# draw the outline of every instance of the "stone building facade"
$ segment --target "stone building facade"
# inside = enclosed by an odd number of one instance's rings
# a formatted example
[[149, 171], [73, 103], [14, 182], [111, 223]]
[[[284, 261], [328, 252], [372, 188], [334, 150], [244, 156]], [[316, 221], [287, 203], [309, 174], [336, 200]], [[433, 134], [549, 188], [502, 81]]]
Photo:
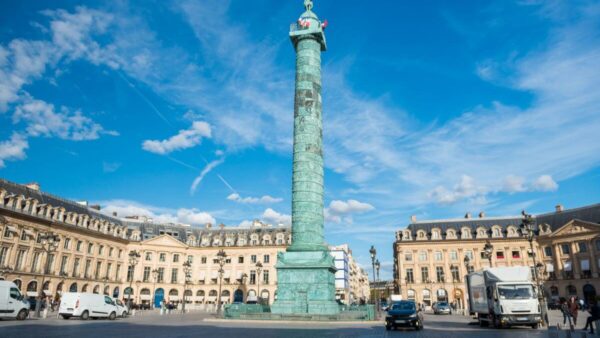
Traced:
[[[394, 255], [394, 277], [395, 289], [405, 298], [429, 305], [437, 301], [456, 302], [457, 308], [464, 308], [467, 303], [464, 277], [468, 272], [488, 268], [490, 264], [482, 249], [488, 241], [493, 247], [492, 266], [530, 266], [533, 270], [535, 254], [536, 262], [543, 264], [538, 270], [548, 300], [557, 300], [561, 297], [575, 296], [585, 299], [595, 298], [600, 285], [600, 203], [575, 209], [565, 210], [559, 205], [554, 212], [536, 215], [536, 235], [533, 241], [533, 253], [527, 239], [521, 231], [522, 218], [518, 216], [510, 217], [486, 217], [484, 212], [474, 219], [469, 213], [464, 218], [426, 221], [419, 221], [413, 216], [410, 223], [405, 229], [397, 231], [393, 247]], [[465, 256], [469, 257], [470, 263], [465, 265]]]

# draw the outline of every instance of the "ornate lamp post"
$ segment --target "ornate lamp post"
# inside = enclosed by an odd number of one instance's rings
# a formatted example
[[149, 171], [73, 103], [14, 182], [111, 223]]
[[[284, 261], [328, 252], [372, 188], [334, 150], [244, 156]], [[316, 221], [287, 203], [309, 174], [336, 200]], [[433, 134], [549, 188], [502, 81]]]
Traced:
[[128, 308], [131, 309], [132, 307], [131, 301], [132, 285], [135, 271], [135, 267], [138, 263], [141, 256], [139, 252], [135, 250], [131, 250], [129, 254], [128, 262], [131, 269], [131, 274], [129, 282], [130, 282], [129, 286], [128, 301]]
[[217, 259], [219, 267], [218, 274], [219, 272], [219, 288], [217, 308], [217, 315], [219, 316], [221, 313], [221, 298], [222, 286], [222, 282], [224, 271], [223, 267], [225, 264], [226, 259], [227, 255], [223, 249], [221, 249], [217, 254]]
[[191, 262], [187, 261], [183, 263], [184, 281], [184, 290], [183, 299], [182, 312], [185, 313], [186, 309], [185, 310], [186, 304], [186, 299], [187, 285], [189, 284], [191, 276]]
[[489, 240], [485, 243], [483, 250], [484, 255], [485, 257], [489, 262], [490, 269], [492, 266], [493, 268], [492, 263], [493, 250], [494, 248], [492, 244], [491, 244]]
[[[380, 263], [378, 259], [375, 261], [376, 279], [376, 284], [379, 283], [380, 283], [380, 279], [379, 275], [380, 273]], [[379, 289], [378, 285], [376, 285], [377, 291], [377, 305], [378, 311], [380, 311], [381, 295], [380, 297]]]
[[54, 253], [58, 248], [60, 240], [59, 236], [54, 233], [51, 232], [47, 233], [40, 234], [40, 238], [43, 251], [46, 253], [46, 261], [42, 270], [42, 276], [40, 290], [37, 300], [35, 309], [36, 317], [40, 318], [40, 313], [42, 300], [44, 296], [44, 286], [46, 274], [49, 272], [49, 260], [50, 254]]
[[540, 302], [540, 306], [542, 311], [542, 326], [546, 326], [546, 315], [547, 317], [546, 309], [545, 294], [544, 294], [539, 275], [538, 274], [538, 270], [542, 270], [544, 266], [541, 262], [539, 267], [536, 258], [536, 253], [533, 247], [533, 242], [537, 234], [535, 227], [535, 221], [531, 214], [527, 214], [523, 209], [522, 214], [522, 222], [520, 226], [521, 232], [526, 238], [529, 243], [532, 257], [534, 270], [533, 277], [536, 284], [537, 290], [538, 298]]
[[155, 306], [155, 298], [156, 284], [159, 272], [159, 270], [155, 268], [151, 271], [153, 278], [153, 287], [152, 298], [151, 302], [153, 309]]
[[375, 299], [373, 301], [374, 304], [378, 304], [376, 309], [379, 315], [379, 310], [378, 303], [377, 298], [378, 300], [378, 290], [376, 284], [375, 262], [376, 256], [376, 250], [373, 245], [372, 245], [369, 251], [371, 258], [372, 262], [373, 276], [373, 286], [375, 289], [374, 295]]
[[258, 299], [258, 303], [261, 304], [262, 298], [262, 296], [260, 290], [260, 278], [263, 267], [262, 263], [259, 261], [258, 261], [255, 266], [256, 266], [257, 276], [257, 281]]

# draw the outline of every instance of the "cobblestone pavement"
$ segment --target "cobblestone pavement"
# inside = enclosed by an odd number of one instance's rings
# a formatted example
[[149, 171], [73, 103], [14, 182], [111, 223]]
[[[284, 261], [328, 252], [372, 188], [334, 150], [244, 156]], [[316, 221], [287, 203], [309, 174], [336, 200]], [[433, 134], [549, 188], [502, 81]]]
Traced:
[[[528, 328], [515, 328], [498, 330], [487, 328], [480, 328], [471, 318], [457, 315], [436, 316], [425, 314], [425, 330], [417, 332], [410, 330], [386, 331], [383, 324], [378, 322], [362, 323], [323, 323], [279, 322], [249, 322], [213, 320], [211, 315], [202, 313], [176, 314], [161, 316], [156, 313], [146, 313], [141, 315], [113, 321], [103, 320], [95, 320], [83, 321], [75, 319], [66, 320], [54, 318], [39, 320], [32, 319], [24, 321], [0, 321], [0, 337], [57, 337], [61, 338], [74, 337], [82, 338], [101, 337], [240, 337], [248, 338], [257, 337], [283, 337], [287, 338], [306, 337], [316, 338], [323, 337], [442, 337], [446, 338], [457, 337], [548, 337], [548, 333], [545, 329], [535, 330]], [[556, 310], [550, 313], [550, 324], [562, 323], [562, 316]], [[582, 313], [577, 327], [580, 333], [587, 314]]]

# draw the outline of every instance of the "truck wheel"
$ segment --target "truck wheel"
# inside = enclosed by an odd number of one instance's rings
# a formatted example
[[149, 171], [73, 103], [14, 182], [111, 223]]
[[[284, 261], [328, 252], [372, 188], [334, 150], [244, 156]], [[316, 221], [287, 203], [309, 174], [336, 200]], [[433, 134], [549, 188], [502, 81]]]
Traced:
[[81, 315], [81, 320], [88, 320], [89, 318], [89, 313], [86, 309]]
[[116, 314], [115, 312], [111, 312], [108, 318], [110, 319], [108, 320], [115, 320], [116, 318]]
[[28, 311], [25, 309], [21, 309], [23, 310], [20, 310], [16, 318], [18, 320], [25, 320], [28, 316]]

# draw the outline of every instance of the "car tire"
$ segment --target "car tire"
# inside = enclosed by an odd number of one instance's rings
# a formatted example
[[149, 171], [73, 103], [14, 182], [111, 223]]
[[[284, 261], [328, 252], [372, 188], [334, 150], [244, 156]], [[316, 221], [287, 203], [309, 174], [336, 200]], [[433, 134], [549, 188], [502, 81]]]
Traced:
[[392, 327], [390, 326], [392, 325], [386, 325], [385, 327], [387, 331], [390, 331]]
[[28, 311], [24, 309], [21, 309], [17, 315], [16, 319], [19, 320], [25, 320], [28, 316]]
[[122, 318], [126, 318], [124, 317], [128, 316], [127, 310], [126, 312], [125, 310], [122, 314]]
[[115, 312], [111, 312], [108, 318], [110, 320], [115, 320], [116, 318], [116, 314]]
[[70, 319], [72, 317], [69, 315], [64, 314], [60, 316], [62, 317], [62, 318], [66, 320]]
[[86, 309], [81, 315], [81, 320], [88, 320], [90, 318], [89, 315], [89, 313]]
[[421, 330], [422, 327], [421, 326], [420, 322], [416, 322], [418, 323], [415, 323], [415, 330], [417, 331]]
[[532, 329], [537, 330], [539, 328], [539, 324], [534, 324], [530, 327], [532, 327]]

